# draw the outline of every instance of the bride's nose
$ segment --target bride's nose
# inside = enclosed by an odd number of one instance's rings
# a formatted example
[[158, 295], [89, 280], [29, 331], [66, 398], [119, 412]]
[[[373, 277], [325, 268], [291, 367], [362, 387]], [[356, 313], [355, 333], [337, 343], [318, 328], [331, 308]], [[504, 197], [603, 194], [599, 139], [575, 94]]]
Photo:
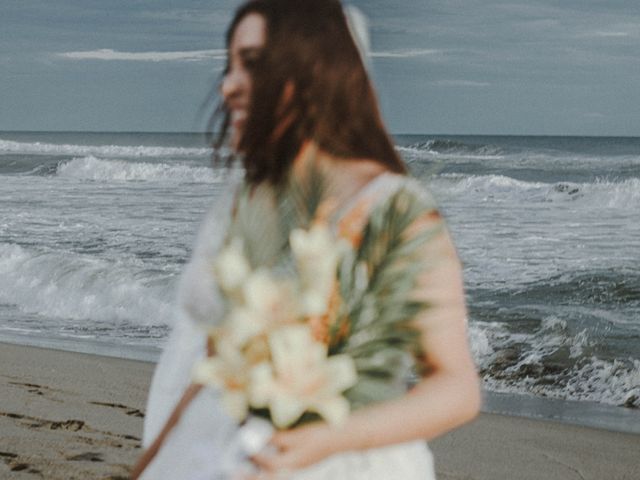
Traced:
[[225, 100], [230, 100], [237, 97], [248, 90], [248, 79], [246, 74], [235, 69], [230, 71], [224, 76], [220, 90], [222, 95]]

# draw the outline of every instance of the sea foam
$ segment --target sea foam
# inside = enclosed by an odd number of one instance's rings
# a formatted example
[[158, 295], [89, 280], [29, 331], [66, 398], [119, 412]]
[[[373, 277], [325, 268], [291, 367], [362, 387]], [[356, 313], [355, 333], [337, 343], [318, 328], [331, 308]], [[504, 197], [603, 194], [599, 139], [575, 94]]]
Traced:
[[487, 390], [500, 393], [525, 393], [552, 398], [579, 401], [592, 401], [612, 405], [625, 405], [640, 397], [640, 360], [630, 358], [609, 360], [591, 353], [590, 347], [597, 341], [584, 329], [575, 334], [571, 333], [565, 321], [554, 316], [544, 319], [536, 331], [529, 334], [510, 332], [508, 325], [497, 322], [476, 322], [472, 324], [470, 339], [474, 356], [483, 376], [484, 385]]
[[166, 275], [160, 283], [157, 273], [147, 273], [136, 264], [99, 259], [93, 256], [63, 252], [48, 252], [24, 248], [17, 245], [0, 244], [0, 304], [12, 305], [20, 311], [45, 318], [60, 319], [62, 325], [71, 321], [81, 321], [91, 325], [106, 322], [115, 325], [121, 321], [141, 325], [168, 325], [171, 319], [174, 280], [173, 275]]
[[105, 157], [131, 157], [135, 158], [144, 157], [198, 157], [210, 155], [212, 151], [208, 148], [165, 147], [161, 146], [133, 146], [111, 145], [89, 145], [55, 144], [36, 142], [19, 142], [0, 139], [0, 154], [58, 155], [79, 156], [87, 156], [91, 155]]
[[59, 164], [56, 171], [57, 176], [62, 177], [86, 180], [101, 181], [166, 181], [184, 183], [208, 183], [220, 181], [224, 178], [219, 171], [215, 171], [209, 167], [197, 167], [181, 164], [135, 162], [120, 160], [108, 160], [97, 158], [93, 156], [87, 156], [66, 161]]
[[502, 158], [504, 153], [502, 149], [493, 145], [471, 144], [452, 140], [440, 139], [433, 139], [424, 142], [420, 142], [404, 147], [396, 147], [400, 152], [419, 157], [421, 154], [425, 154], [435, 156], [445, 155], [471, 159], [483, 159]]
[[549, 183], [520, 180], [502, 175], [477, 175], [443, 174], [433, 179], [431, 186], [438, 194], [446, 197], [466, 195], [496, 202], [556, 202], [573, 201], [584, 202], [602, 207], [640, 208], [640, 178], [629, 178], [619, 181], [599, 179], [593, 182], [561, 182]]

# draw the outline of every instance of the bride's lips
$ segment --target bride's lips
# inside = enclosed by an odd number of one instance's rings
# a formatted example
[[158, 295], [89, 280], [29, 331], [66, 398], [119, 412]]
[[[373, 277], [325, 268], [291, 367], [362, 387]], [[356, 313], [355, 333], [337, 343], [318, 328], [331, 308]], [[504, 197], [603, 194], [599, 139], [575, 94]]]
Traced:
[[230, 117], [231, 123], [234, 129], [240, 129], [243, 127], [248, 115], [246, 109], [232, 109]]
[[231, 134], [231, 143], [233, 148], [238, 148], [240, 140], [244, 133], [245, 123], [248, 116], [248, 111], [243, 108], [231, 108], [229, 111], [230, 118]]

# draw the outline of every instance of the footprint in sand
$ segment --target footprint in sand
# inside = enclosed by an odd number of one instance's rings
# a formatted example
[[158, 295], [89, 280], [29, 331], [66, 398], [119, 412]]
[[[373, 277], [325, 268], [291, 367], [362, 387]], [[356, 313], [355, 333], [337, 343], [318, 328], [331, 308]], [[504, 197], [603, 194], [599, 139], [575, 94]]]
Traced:
[[69, 461], [81, 461], [100, 462], [104, 462], [104, 459], [101, 453], [97, 452], [85, 452], [85, 453], [74, 455], [65, 458]]
[[9, 384], [22, 387], [26, 387], [27, 388], [29, 393], [34, 393], [38, 395], [44, 395], [43, 389], [44, 390], [49, 390], [49, 388], [47, 387], [36, 384], [18, 382], [14, 382], [10, 381]]
[[46, 420], [42, 420], [38, 419], [39, 421], [30, 425], [31, 428], [48, 428], [52, 430], [59, 430], [78, 431], [83, 429], [85, 422], [80, 420], [53, 421]]
[[145, 414], [141, 410], [121, 404], [103, 402], [95, 401], [91, 401], [88, 403], [95, 405], [104, 406], [118, 409], [123, 410], [127, 415], [137, 417], [143, 418]]
[[22, 472], [34, 474], [39, 474], [41, 473], [38, 469], [32, 468], [30, 464], [18, 462], [18, 455], [14, 453], [8, 452], [0, 452], [0, 458], [2, 458], [12, 472]]
[[64, 393], [62, 391], [43, 385], [21, 382], [14, 381], [10, 381], [6, 384], [24, 388], [28, 391], [26, 392], [33, 394], [45, 397], [49, 400], [57, 402], [62, 402], [62, 400], [56, 397], [56, 394]]
[[30, 428], [48, 428], [52, 430], [61, 430], [80, 431], [85, 425], [85, 421], [72, 419], [62, 421], [53, 421], [7, 412], [0, 412], [0, 416], [4, 416], [15, 419], [31, 421], [35, 423], [28, 424]]

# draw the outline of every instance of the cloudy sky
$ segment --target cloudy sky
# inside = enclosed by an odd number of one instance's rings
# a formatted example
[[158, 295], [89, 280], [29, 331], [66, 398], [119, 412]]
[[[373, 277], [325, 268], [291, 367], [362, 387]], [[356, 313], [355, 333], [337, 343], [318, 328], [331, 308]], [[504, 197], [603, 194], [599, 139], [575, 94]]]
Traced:
[[[395, 133], [598, 135], [640, 135], [640, 2], [636, 0], [353, 0], [369, 17], [372, 31], [373, 73], [389, 129]], [[0, 0], [0, 130], [176, 131], [202, 130], [197, 111], [224, 64], [223, 33], [238, 0]]]

